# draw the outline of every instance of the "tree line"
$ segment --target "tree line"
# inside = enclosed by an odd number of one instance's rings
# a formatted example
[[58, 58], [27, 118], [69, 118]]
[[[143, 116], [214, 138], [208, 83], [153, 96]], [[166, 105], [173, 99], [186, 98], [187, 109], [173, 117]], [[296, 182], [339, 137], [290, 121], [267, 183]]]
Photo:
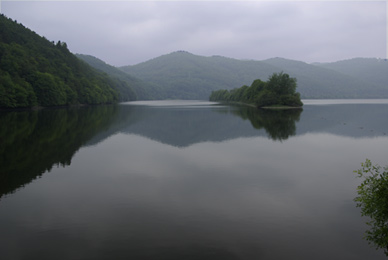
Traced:
[[300, 94], [296, 90], [297, 84], [295, 78], [291, 78], [288, 74], [282, 72], [278, 73], [273, 73], [267, 82], [265, 82], [259, 79], [254, 80], [251, 86], [244, 85], [244, 86], [230, 90], [218, 90], [212, 92], [209, 98], [210, 101], [237, 102], [252, 104], [258, 107], [277, 106], [284, 106], [299, 107], [303, 105], [300, 98]]
[[136, 95], [127, 83], [116, 79], [111, 79], [104, 73], [98, 71], [79, 59], [69, 51], [66, 43], [59, 41], [57, 43], [51, 42], [13, 20], [0, 14], [0, 108], [12, 108], [42, 106], [55, 106], [77, 104], [95, 104], [110, 103], [136, 99]]

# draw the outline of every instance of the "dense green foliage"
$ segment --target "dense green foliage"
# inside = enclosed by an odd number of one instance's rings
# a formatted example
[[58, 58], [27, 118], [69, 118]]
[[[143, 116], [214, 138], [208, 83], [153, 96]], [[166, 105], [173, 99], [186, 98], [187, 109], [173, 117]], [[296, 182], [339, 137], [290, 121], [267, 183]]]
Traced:
[[128, 74], [115, 67], [110, 65], [99, 59], [90, 55], [76, 54], [76, 56], [90, 65], [96, 69], [106, 73], [112, 78], [117, 80], [121, 82], [124, 82], [132, 88], [123, 88], [123, 90], [119, 89], [121, 93], [131, 92], [130, 95], [136, 95], [136, 100], [147, 100], [166, 99], [160, 88], [156, 86], [154, 86]]
[[125, 83], [110, 79], [106, 74], [97, 71], [71, 54], [67, 47], [66, 43], [58, 41], [57, 43], [51, 42], [32, 31], [0, 14], [0, 108], [10, 108], [40, 106], [53, 106], [75, 104], [93, 104], [110, 103], [125, 99], [135, 99], [135, 96], [128, 94], [122, 96], [118, 90], [126, 88]]
[[357, 189], [358, 195], [355, 199], [357, 203], [357, 207], [360, 207], [362, 216], [366, 216], [371, 219], [367, 223], [371, 228], [366, 232], [365, 237], [371, 244], [375, 245], [377, 249], [380, 248], [384, 249], [385, 254], [388, 256], [388, 167], [382, 168], [377, 165], [372, 165], [371, 161], [367, 159], [366, 162], [361, 164], [362, 168], [354, 172], [360, 177], [364, 179]]
[[252, 104], [258, 107], [279, 106], [286, 106], [299, 107], [303, 105], [300, 99], [300, 94], [295, 91], [297, 86], [295, 78], [290, 78], [288, 74], [282, 72], [272, 74], [268, 81], [264, 82], [259, 79], [253, 81], [250, 87], [245, 85], [239, 88], [233, 89], [231, 91], [223, 90], [213, 91], [208, 99], [211, 101], [238, 102]]
[[[275, 58], [262, 61], [246, 60], [240, 60], [218, 56], [206, 57], [195, 55], [182, 51], [178, 51], [152, 59], [148, 61], [132, 66], [121, 67], [122, 70], [146, 82], [159, 87], [167, 98], [196, 99], [207, 99], [212, 91], [220, 89], [226, 89], [230, 90], [238, 86], [251, 84], [254, 79], [267, 80], [267, 76], [275, 72], [282, 71], [298, 79], [298, 90], [303, 98], [388, 98], [388, 79], [387, 66], [388, 62], [374, 62], [374, 70], [366, 69], [371, 62], [367, 59], [357, 59], [358, 63], [365, 63], [365, 73], [344, 73], [334, 68], [327, 68], [319, 65], [279, 58]], [[343, 66], [350, 66], [349, 70], [353, 72], [352, 60]], [[361, 76], [367, 73], [367, 77]]]

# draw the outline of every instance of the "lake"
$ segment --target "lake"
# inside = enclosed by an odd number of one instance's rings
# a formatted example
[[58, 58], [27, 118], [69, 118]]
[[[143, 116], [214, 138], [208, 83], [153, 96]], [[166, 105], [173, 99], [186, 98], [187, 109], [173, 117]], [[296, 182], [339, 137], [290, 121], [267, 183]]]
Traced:
[[355, 204], [356, 188], [361, 182], [354, 172], [366, 158], [382, 166], [388, 165], [388, 100], [305, 100], [303, 110], [263, 111], [245, 107], [228, 106], [202, 101], [150, 101], [122, 103], [118, 105], [8, 112], [0, 112], [0, 245], [1, 259], [235, 259], [385, 259], [384, 253], [369, 245], [363, 236], [368, 227]]

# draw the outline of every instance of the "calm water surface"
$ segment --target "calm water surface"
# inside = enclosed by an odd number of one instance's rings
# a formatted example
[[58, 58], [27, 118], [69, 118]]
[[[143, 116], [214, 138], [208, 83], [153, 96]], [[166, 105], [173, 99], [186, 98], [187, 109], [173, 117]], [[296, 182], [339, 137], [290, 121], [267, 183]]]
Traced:
[[388, 164], [388, 100], [350, 102], [306, 100], [303, 111], [262, 111], [241, 107], [228, 107], [200, 101], [170, 101], [132, 102], [119, 105], [20, 112], [0, 112], [0, 245], [1, 259], [279, 259], [385, 259], [383, 252], [377, 251], [362, 238], [367, 227], [353, 199], [356, 195], [356, 187], [362, 181], [353, 173], [367, 157], [380, 165]]

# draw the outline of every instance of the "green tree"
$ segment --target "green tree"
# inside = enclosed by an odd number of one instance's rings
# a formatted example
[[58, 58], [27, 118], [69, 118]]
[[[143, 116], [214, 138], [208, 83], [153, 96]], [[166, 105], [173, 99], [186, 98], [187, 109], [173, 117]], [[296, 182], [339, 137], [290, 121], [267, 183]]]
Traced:
[[275, 105], [281, 105], [280, 99], [279, 99], [280, 97], [276, 95], [277, 94], [267, 89], [264, 89], [264, 90], [260, 92], [254, 100], [255, 104], [259, 107], [263, 107]]
[[36, 97], [34, 92], [30, 84], [19, 78], [12, 78], [8, 72], [3, 72], [0, 70], [3, 73], [0, 76], [0, 107], [6, 107], [10, 108], [25, 107], [34, 106], [36, 103]]
[[209, 98], [210, 101], [229, 101], [230, 97], [230, 94], [228, 90], [217, 90], [212, 92]]
[[266, 84], [267, 83], [260, 80], [261, 79], [257, 79], [253, 81], [250, 87], [246, 90], [245, 94], [245, 98], [246, 102], [250, 103], [254, 103], [256, 99], [257, 99], [260, 92], [265, 88]]
[[372, 165], [370, 160], [366, 159], [365, 163], [361, 163], [362, 168], [355, 171], [359, 177], [364, 179], [357, 189], [358, 196], [354, 199], [357, 203], [357, 207], [361, 207], [361, 215], [371, 218], [366, 224], [371, 228], [365, 232], [365, 238], [369, 243], [374, 245], [378, 249], [384, 249], [384, 253], [388, 256], [388, 166], [383, 168], [378, 165]]
[[291, 95], [295, 94], [296, 88], [297, 87], [296, 80], [295, 78], [291, 78], [288, 74], [281, 72], [279, 73], [273, 73], [271, 77], [269, 78], [268, 82], [267, 87], [269, 90], [277, 95]]
[[300, 99], [300, 94], [295, 91], [297, 86], [295, 78], [290, 78], [289, 74], [282, 73], [275, 73], [269, 78], [268, 82], [264, 82], [259, 79], [255, 80], [249, 87], [245, 85], [239, 88], [233, 89], [229, 91], [223, 90], [213, 91], [209, 98], [210, 101], [239, 102], [254, 104], [258, 107], [277, 106], [286, 106], [297, 107], [304, 106]]
[[62, 86], [64, 82], [61, 82], [57, 79], [50, 73], [44, 73], [36, 72], [36, 80], [33, 85], [36, 94], [38, 99], [39, 104], [44, 106], [57, 105], [65, 105], [67, 100], [67, 96]]

